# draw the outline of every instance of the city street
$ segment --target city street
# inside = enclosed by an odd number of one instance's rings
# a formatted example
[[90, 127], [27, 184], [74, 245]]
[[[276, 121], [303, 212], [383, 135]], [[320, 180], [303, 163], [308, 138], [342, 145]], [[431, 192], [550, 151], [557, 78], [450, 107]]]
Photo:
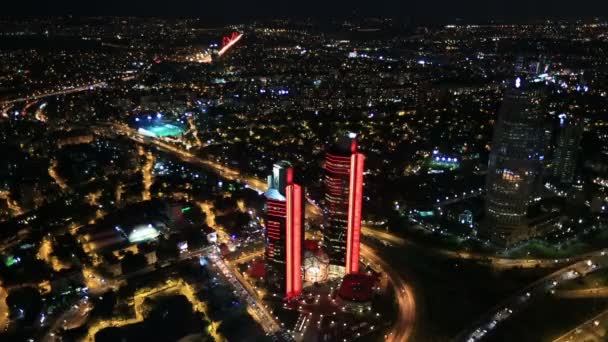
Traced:
[[[248, 311], [251, 315], [262, 327], [266, 333], [270, 334], [280, 331], [281, 329], [280, 325], [268, 310], [264, 306], [257, 293], [242, 277], [237, 270], [227, 265], [221, 257], [216, 253], [211, 255], [212, 264], [220, 271], [219, 273], [232, 285], [237, 295], [248, 304]], [[257, 253], [252, 253], [252, 254], [242, 258], [239, 260], [245, 260], [253, 259]]]
[[93, 307], [91, 303], [85, 298], [72, 306], [65, 312], [55, 319], [53, 324], [48, 329], [42, 340], [44, 342], [49, 342], [60, 341], [59, 337], [55, 333], [63, 329], [67, 330], [79, 327], [85, 323], [88, 318], [89, 313]]

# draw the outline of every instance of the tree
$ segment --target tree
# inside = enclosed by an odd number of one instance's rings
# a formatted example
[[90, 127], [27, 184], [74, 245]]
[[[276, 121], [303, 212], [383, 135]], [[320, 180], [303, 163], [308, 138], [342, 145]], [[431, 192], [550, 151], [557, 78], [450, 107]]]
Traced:
[[240, 212], [241, 211], [237, 211], [226, 215], [216, 217], [216, 223], [224, 227], [226, 231], [230, 234], [240, 234], [243, 228], [249, 224], [251, 218], [248, 214]]
[[127, 274], [128, 273], [134, 272], [143, 268], [147, 265], [147, 260], [145, 256], [141, 254], [133, 254], [132, 252], [128, 252], [122, 260], [121, 259], [123, 273]]
[[10, 315], [12, 319], [16, 319], [23, 318], [26, 323], [31, 324], [39, 315], [42, 309], [42, 298], [38, 290], [33, 287], [22, 287], [11, 290], [6, 300], [6, 303], [10, 310]]
[[261, 336], [263, 336], [263, 332], [258, 324], [254, 321], [250, 315], [243, 311], [223, 321], [218, 328], [218, 332], [222, 334], [229, 341], [256, 341]]

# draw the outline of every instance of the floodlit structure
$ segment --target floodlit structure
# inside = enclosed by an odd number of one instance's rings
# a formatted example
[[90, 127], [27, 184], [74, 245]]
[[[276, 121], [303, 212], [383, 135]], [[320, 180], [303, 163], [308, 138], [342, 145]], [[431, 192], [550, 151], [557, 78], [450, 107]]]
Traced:
[[128, 239], [130, 243], [137, 243], [152, 240], [157, 238], [160, 234], [158, 230], [151, 224], [143, 225], [137, 226], [129, 233]]
[[273, 165], [273, 173], [268, 178], [268, 189], [266, 193], [265, 224], [266, 228], [265, 237], [265, 243], [266, 277], [269, 287], [284, 293], [286, 298], [292, 298], [301, 294], [302, 288], [302, 258], [304, 235], [303, 188], [299, 185], [294, 183], [294, 175], [293, 168], [289, 162], [281, 161]]
[[364, 155], [357, 151], [357, 142], [355, 134], [351, 133], [339, 140], [335, 147], [326, 153], [324, 166], [325, 172], [324, 184], [325, 188], [325, 212], [326, 224], [323, 241], [330, 260], [330, 273], [334, 276], [340, 276], [346, 274], [358, 273], [359, 269], [360, 240], [363, 186]]
[[304, 260], [303, 264], [304, 270], [304, 280], [309, 283], [320, 283], [324, 282], [328, 280], [329, 272], [329, 258], [325, 252], [321, 248], [316, 250], [306, 250], [304, 254]]

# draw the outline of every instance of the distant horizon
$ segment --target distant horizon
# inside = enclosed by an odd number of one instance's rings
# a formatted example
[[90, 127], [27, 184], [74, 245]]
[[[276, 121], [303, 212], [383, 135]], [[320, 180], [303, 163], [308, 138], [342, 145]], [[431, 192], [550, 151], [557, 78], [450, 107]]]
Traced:
[[123, 18], [152, 19], [174, 20], [185, 19], [198, 20], [208, 22], [214, 25], [227, 25], [244, 24], [256, 22], [267, 22], [285, 20], [292, 20], [295, 22], [311, 21], [313, 23], [330, 23], [340, 21], [349, 22], [347, 21], [358, 22], [367, 21], [375, 19], [389, 19], [396, 23], [408, 24], [421, 26], [430, 25], [482, 25], [505, 24], [518, 24], [539, 25], [548, 22], [563, 22], [572, 23], [580, 21], [585, 22], [591, 22], [608, 23], [608, 15], [602, 16], [575, 16], [567, 17], [555, 16], [539, 18], [522, 18], [490, 17], [485, 19], [477, 18], [438, 18], [430, 19], [422, 17], [412, 18], [408, 17], [402, 18], [397, 18], [387, 15], [372, 15], [363, 17], [351, 15], [352, 16], [334, 16], [321, 18], [308, 16], [286, 15], [269, 16], [261, 18], [242, 17], [242, 18], [229, 19], [209, 18], [204, 16], [192, 15], [159, 15], [155, 14], [145, 15], [123, 14], [80, 14], [76, 15], [72, 14], [47, 14], [43, 15], [25, 14], [0, 15], [0, 21], [23, 19], [51, 20], [60, 18], [65, 19]]
[[247, 1], [235, 0], [227, 2], [212, 2], [188, 0], [174, 0], [170, 2], [162, 2], [158, 0], [143, 1], [139, 0], [125, 1], [111, 0], [93, 3], [71, 0], [60, 0], [49, 2], [37, 0], [24, 0], [7, 3], [3, 7], [3, 17], [55, 17], [59, 16], [92, 17], [106, 16], [121, 17], [198, 18], [215, 22], [232, 23], [247, 21], [292, 18], [311, 18], [322, 20], [357, 18], [390, 17], [407, 23], [451, 23], [459, 21], [469, 23], [485, 23], [491, 21], [519, 23], [542, 20], [564, 20], [589, 19], [608, 16], [608, 3], [602, 1], [580, 0], [575, 3], [565, 0], [515, 0], [503, 2], [497, 2], [478, 0], [453, 1], [447, 0], [429, 0], [424, 2], [377, 0], [372, 3], [362, 0], [321, 2], [321, 1], [296, 2], [280, 1]]

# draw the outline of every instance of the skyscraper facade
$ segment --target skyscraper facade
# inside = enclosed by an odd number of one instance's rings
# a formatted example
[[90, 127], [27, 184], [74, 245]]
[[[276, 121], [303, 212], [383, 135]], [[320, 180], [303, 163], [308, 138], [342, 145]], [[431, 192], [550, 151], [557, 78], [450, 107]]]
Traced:
[[330, 260], [330, 272], [334, 274], [345, 274], [358, 273], [359, 269], [360, 240], [364, 166], [365, 156], [357, 151], [357, 142], [355, 134], [349, 134], [349, 136], [341, 138], [334, 148], [326, 153], [324, 166], [325, 172], [324, 182], [325, 188], [325, 210], [326, 226], [324, 230], [324, 244]]
[[560, 184], [565, 185], [572, 184], [574, 180], [578, 154], [583, 133], [583, 127], [581, 123], [568, 117], [564, 114], [559, 117], [560, 121], [560, 125], [558, 133], [557, 143], [554, 160], [554, 170], [553, 174], [555, 178]]
[[526, 219], [528, 207], [540, 189], [544, 150], [543, 117], [540, 106], [541, 92], [539, 88], [532, 84], [526, 84], [524, 80], [517, 78], [511, 87], [506, 91], [502, 106], [499, 111], [490, 154], [486, 184], [487, 195], [485, 212], [486, 216], [485, 233], [493, 240], [501, 244], [508, 245], [529, 238]]
[[273, 165], [273, 173], [268, 178], [268, 189], [265, 195], [266, 200], [265, 215], [265, 245], [266, 279], [270, 288], [284, 294], [286, 298], [292, 298], [301, 294], [302, 288], [302, 259], [304, 236], [304, 223], [303, 194], [302, 187], [294, 182], [294, 174], [292, 165], [286, 161], [281, 161]]

